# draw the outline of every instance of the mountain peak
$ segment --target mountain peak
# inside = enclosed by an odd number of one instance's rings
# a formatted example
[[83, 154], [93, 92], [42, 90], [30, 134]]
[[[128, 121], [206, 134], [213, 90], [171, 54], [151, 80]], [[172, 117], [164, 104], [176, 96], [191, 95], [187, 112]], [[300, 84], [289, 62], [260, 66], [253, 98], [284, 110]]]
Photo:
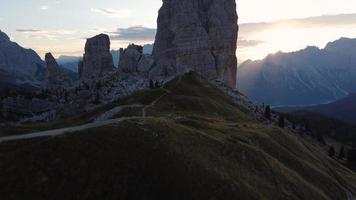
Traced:
[[0, 30], [0, 41], [9, 41], [10, 39], [6, 33], [5, 33]]
[[319, 51], [320, 49], [316, 46], [308, 46], [303, 50], [308, 51]]
[[356, 39], [346, 38], [347, 37], [343, 37], [338, 40], [331, 42], [330, 42], [326, 45], [325, 50], [329, 51], [330, 52], [338, 52], [346, 54], [352, 54], [356, 49]]

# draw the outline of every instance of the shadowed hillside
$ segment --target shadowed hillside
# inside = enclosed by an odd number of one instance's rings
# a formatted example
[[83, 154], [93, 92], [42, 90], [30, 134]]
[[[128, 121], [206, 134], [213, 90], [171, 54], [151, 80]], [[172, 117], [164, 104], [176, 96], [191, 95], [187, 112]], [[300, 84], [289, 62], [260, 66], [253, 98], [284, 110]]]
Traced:
[[300, 111], [304, 111], [318, 113], [322, 115], [355, 125], [356, 125], [356, 94], [352, 94], [344, 98], [339, 100], [332, 103], [306, 107], [284, 107], [278, 108], [276, 109], [283, 112]]
[[55, 137], [48, 137], [0, 143], [0, 193], [2, 199], [139, 199], [244, 199], [248, 200], [277, 199], [346, 200], [348, 191], [356, 194], [356, 175], [326, 156], [325, 152], [316, 144], [277, 127], [265, 125], [244, 109], [234, 106], [225, 94], [194, 74], [187, 74], [172, 81], [162, 88], [143, 92], [121, 100], [120, 105], [142, 104], [142, 107], [124, 109], [111, 117], [135, 117], [126, 121], [88, 129]]

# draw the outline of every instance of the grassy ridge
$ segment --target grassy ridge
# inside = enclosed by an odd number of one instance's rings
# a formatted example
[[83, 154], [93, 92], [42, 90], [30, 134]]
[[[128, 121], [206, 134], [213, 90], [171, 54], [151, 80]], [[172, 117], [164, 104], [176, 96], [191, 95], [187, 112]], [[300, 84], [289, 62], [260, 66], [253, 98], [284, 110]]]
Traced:
[[[291, 199], [336, 200], [346, 199], [346, 190], [356, 193], [356, 175], [327, 157], [319, 146], [304, 140], [284, 130], [271, 126], [267, 126], [254, 119], [247, 111], [234, 106], [224, 94], [196, 76], [192, 74], [177, 79], [166, 85], [164, 89], [151, 93], [147, 91], [135, 97], [128, 97], [125, 103], [134, 104], [144, 100], [148, 104], [167, 91], [167, 95], [160, 99], [147, 113], [150, 117], [145, 120], [134, 120], [119, 124], [97, 128], [53, 138], [44, 138], [4, 143], [0, 145], [0, 194], [5, 199], [158, 199], [244, 199], [248, 200], [271, 199]], [[123, 115], [130, 115], [132, 111], [128, 110]]]

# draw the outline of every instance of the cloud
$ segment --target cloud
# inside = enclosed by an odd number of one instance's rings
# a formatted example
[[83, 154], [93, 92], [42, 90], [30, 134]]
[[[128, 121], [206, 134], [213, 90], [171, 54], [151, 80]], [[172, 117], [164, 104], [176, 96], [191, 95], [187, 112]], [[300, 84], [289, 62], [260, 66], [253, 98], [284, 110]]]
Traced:
[[348, 14], [330, 15], [319, 16], [306, 18], [292, 19], [283, 20], [270, 22], [252, 23], [240, 24], [240, 34], [243, 34], [243, 36], [248, 36], [252, 34], [264, 31], [275, 27], [288, 25], [297, 28], [309, 28], [324, 27], [343, 26], [347, 25], [356, 24], [356, 13], [352, 14]]
[[266, 41], [260, 40], [250, 40], [239, 38], [237, 42], [238, 48], [245, 48], [254, 47], [264, 43]]
[[76, 34], [79, 32], [75, 30], [66, 30], [62, 29], [54, 30], [49, 30], [29, 29], [17, 29], [16, 31], [24, 34], [26, 38], [39, 39], [55, 40], [72, 39], [77, 39]]
[[326, 43], [337, 39], [341, 37], [355, 37], [356, 33], [356, 13], [352, 14], [327, 15], [304, 18], [298, 18], [267, 22], [253, 23], [248, 23], [240, 24], [238, 47], [240, 59], [260, 59], [266, 56], [267, 54], [279, 51], [290, 52], [302, 49], [309, 45], [317, 46], [322, 49]]
[[38, 8], [41, 10], [48, 10], [49, 8], [49, 6], [47, 5], [43, 5]]
[[41, 32], [41, 30], [35, 29], [18, 29], [16, 30], [17, 32], [28, 33]]
[[121, 18], [129, 16], [132, 13], [128, 10], [117, 10], [113, 9], [97, 8], [92, 8], [91, 10], [92, 12], [106, 16], [110, 18]]
[[106, 32], [110, 35], [111, 40], [123, 40], [146, 41], [153, 41], [155, 37], [156, 33], [156, 29], [155, 28], [151, 28], [140, 26], [132, 26], [134, 27], [123, 28], [119, 28], [115, 31], [110, 32]]
[[[351, 14], [329, 15], [313, 17], [296, 19], [290, 19], [270, 22], [250, 23], [240, 24], [240, 27], [238, 45], [239, 48], [247, 48], [257, 46], [264, 43], [265, 41], [253, 37], [254, 34], [261, 32], [266, 31], [275, 27], [284, 26], [286, 25], [296, 27], [294, 28], [323, 27], [340, 26], [345, 25], [356, 24], [356, 12], [355, 14]], [[154, 41], [156, 30], [157, 29], [140, 26], [135, 26], [127, 28], [119, 28], [114, 31], [103, 29], [98, 29], [94, 30], [97, 32], [99, 31], [110, 35], [111, 40], [116, 40], [147, 41]]]

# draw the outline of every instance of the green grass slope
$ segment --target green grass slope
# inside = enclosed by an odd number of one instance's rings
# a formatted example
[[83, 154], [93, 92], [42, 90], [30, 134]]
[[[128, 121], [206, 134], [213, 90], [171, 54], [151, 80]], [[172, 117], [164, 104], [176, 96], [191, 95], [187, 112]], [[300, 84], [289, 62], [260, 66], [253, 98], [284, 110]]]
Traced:
[[[328, 200], [347, 200], [347, 192], [356, 193], [356, 175], [333, 160], [328, 158], [319, 146], [277, 127], [264, 125], [244, 109], [234, 106], [224, 94], [194, 74], [190, 74], [176, 79], [168, 84], [162, 89], [140, 93], [124, 99], [119, 103], [124, 104], [142, 103], [148, 105], [146, 112], [147, 118], [128, 121], [118, 124], [101, 127], [61, 136], [0, 143], [0, 195], [3, 200], [34, 199], [49, 199], [53, 200], [72, 199], [121, 199], [125, 200], [136, 199], [154, 200], [161, 199], [179, 200], [196, 199], [216, 199], [227, 200], [231, 199], [254, 200], [266, 199], [275, 200], [283, 199]], [[125, 110], [120, 116], [137, 115], [137, 110]]]

